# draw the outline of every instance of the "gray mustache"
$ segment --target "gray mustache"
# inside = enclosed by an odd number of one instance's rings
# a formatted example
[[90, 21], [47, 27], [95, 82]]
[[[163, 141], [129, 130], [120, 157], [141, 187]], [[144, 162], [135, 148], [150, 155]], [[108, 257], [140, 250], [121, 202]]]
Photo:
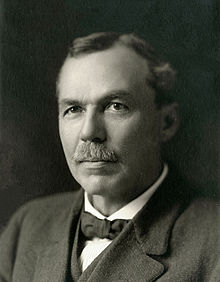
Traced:
[[115, 153], [111, 150], [107, 148], [106, 147], [104, 144], [91, 142], [87, 141], [87, 142], [79, 144], [77, 147], [75, 152], [73, 156], [73, 159], [78, 162], [89, 161], [93, 162], [102, 161], [111, 162], [115, 162], [117, 161], [117, 157]]

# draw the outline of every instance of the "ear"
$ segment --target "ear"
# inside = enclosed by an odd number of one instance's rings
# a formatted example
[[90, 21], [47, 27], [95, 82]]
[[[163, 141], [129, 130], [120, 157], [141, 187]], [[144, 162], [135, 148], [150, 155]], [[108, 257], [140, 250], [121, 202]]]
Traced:
[[176, 133], [179, 127], [180, 123], [179, 111], [179, 107], [177, 103], [173, 103], [161, 107], [161, 129], [160, 127], [161, 140], [163, 142], [165, 142], [171, 139]]

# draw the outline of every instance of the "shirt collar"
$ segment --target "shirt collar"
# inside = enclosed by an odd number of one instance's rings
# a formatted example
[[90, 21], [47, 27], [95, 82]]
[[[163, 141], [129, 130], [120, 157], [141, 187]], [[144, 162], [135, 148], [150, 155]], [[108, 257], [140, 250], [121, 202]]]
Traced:
[[129, 220], [133, 218], [142, 208], [149, 200], [154, 193], [164, 180], [167, 175], [168, 171], [168, 165], [164, 163], [164, 167], [163, 170], [161, 174], [154, 184], [139, 196], [114, 213], [108, 217], [103, 216], [102, 214], [93, 207], [89, 201], [87, 192], [86, 191], [84, 192], [85, 206], [85, 211], [90, 213], [100, 219], [107, 219], [110, 221], [112, 221], [116, 219], [122, 219]]

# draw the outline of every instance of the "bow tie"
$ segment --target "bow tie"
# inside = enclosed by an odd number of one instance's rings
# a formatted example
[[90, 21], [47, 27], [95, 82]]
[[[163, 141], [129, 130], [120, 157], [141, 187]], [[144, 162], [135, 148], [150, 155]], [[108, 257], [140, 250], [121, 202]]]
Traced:
[[84, 235], [87, 239], [91, 239], [95, 237], [101, 238], [102, 239], [107, 238], [111, 240], [113, 240], [122, 230], [129, 220], [124, 220], [120, 219], [112, 221], [110, 221], [106, 219], [103, 220], [99, 219], [91, 214], [84, 211], [81, 214], [81, 230]]

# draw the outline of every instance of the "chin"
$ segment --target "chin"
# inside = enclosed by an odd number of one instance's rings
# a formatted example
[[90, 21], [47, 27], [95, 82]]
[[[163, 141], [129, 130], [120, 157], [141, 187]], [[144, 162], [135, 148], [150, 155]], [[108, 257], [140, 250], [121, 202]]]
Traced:
[[112, 180], [108, 177], [93, 175], [92, 175], [86, 178], [76, 180], [78, 181], [78, 182], [81, 186], [88, 194], [93, 195], [105, 195], [109, 193], [111, 191], [115, 189], [113, 188], [117, 186], [116, 183], [112, 183]]

